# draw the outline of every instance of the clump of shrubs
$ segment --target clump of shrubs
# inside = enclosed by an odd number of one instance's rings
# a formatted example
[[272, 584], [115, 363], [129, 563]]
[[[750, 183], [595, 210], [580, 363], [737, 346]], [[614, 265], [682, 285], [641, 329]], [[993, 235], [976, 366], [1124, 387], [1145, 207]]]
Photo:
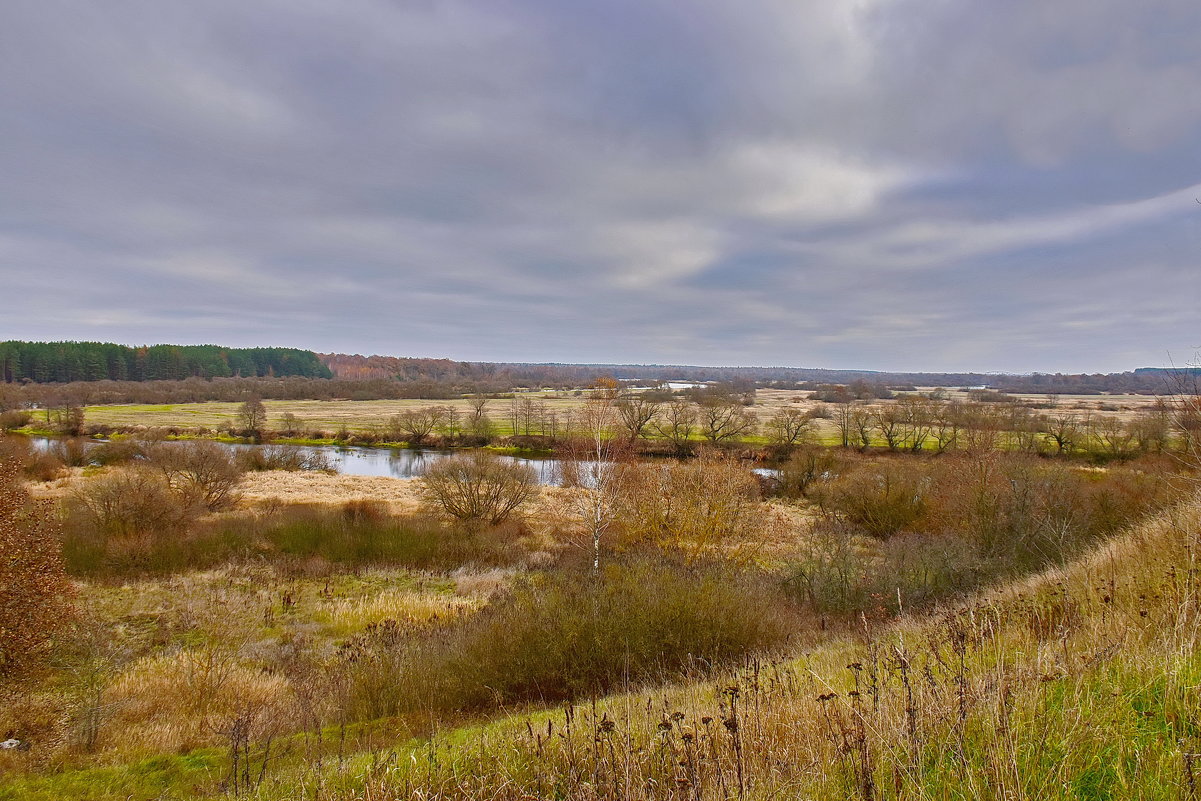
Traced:
[[964, 454], [925, 460], [886, 458], [845, 464], [842, 474], [809, 487], [819, 515], [811, 534], [803, 541], [787, 571], [788, 585], [808, 606], [822, 612], [854, 612], [875, 608], [893, 611], [975, 588], [983, 583], [1065, 562], [1090, 545], [1178, 498], [1163, 462], [1149, 458], [1099, 470], [1031, 455], [998, 453], [975, 456]]
[[245, 448], [237, 453], [237, 462], [242, 469], [248, 471], [267, 471], [271, 470], [298, 471], [331, 471], [332, 467], [328, 457], [322, 452], [297, 446], [274, 444]]
[[476, 615], [435, 632], [397, 632], [394, 627], [376, 627], [351, 642], [343, 651], [344, 707], [352, 720], [407, 712], [471, 710], [530, 701], [556, 701], [600, 695], [625, 686], [662, 681], [686, 671], [704, 672], [753, 652], [782, 646], [790, 635], [792, 608], [776, 583], [757, 573], [715, 563], [686, 565], [660, 559], [641, 559], [606, 565], [600, 572], [568, 570], [539, 574], [519, 583]]
[[533, 469], [527, 465], [503, 460], [492, 454], [482, 451], [440, 460], [425, 471], [421, 484], [422, 498], [427, 507], [473, 528], [485, 525], [498, 526], [538, 493], [537, 477]]

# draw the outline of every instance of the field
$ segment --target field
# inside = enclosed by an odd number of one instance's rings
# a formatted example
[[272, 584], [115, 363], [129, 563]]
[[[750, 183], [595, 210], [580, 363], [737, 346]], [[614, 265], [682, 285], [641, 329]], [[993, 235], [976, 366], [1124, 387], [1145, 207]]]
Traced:
[[[693, 457], [613, 461], [591, 484], [525, 488], [509, 514], [475, 513], [434, 492], [436, 472], [414, 480], [349, 476], [251, 462], [212, 442], [117, 439], [101, 462], [67, 468], [20, 436], [0, 436], [5, 531], [14, 553], [55, 544], [66, 574], [12, 575], [13, 598], [47, 599], [47, 587], [72, 608], [16, 642], [38, 646], [0, 662], [14, 679], [0, 690], [0, 725], [22, 748], [0, 751], [0, 799], [383, 798], [577, 799], [970, 798], [1189, 797], [1200, 664], [1196, 663], [1196, 472], [1176, 453], [1137, 450], [1099, 465], [1068, 454], [1027, 453], [1003, 447], [932, 452], [796, 446], [771, 480], [752, 473], [743, 449], [701, 451]], [[206, 428], [238, 413], [236, 404], [90, 408], [87, 418], [123, 409], [142, 427]], [[272, 403], [268, 412], [364, 425], [427, 402]], [[487, 453], [471, 452], [456, 480], [471, 496], [497, 499], [519, 488]], [[755, 398], [760, 417], [816, 403], [791, 392], [763, 390]], [[1145, 398], [1074, 399], [1101, 415], [1136, 415]], [[570, 395], [547, 400], [562, 411], [597, 409]], [[50, 506], [31, 513], [19, 499], [26, 492]], [[206, 423], [179, 423], [203, 406]]]
[[[342, 430], [357, 434], [378, 433], [395, 415], [432, 406], [451, 406], [464, 419], [471, 408], [467, 399], [435, 401], [410, 399], [356, 401], [266, 400], [267, 430], [282, 430], [285, 414], [294, 416], [296, 430], [333, 435]], [[94, 425], [118, 427], [201, 429], [213, 431], [237, 426], [239, 403], [208, 402], [204, 403], [161, 405], [101, 405], [84, 407], [85, 421]], [[1053, 398], [1053, 412], [1131, 419], [1156, 407], [1157, 397], [1137, 395], [1014, 395], [1019, 402], [1044, 406]], [[784, 408], [814, 411], [826, 405], [809, 399], [808, 391], [759, 389], [752, 409], [763, 423]], [[556, 425], [562, 427], [571, 414], [578, 413], [588, 399], [584, 392], [517, 392], [516, 397], [543, 405], [538, 414], [557, 416]], [[509, 437], [515, 433], [511, 398], [491, 399], [487, 407], [493, 436]], [[837, 427], [830, 419], [818, 419], [813, 429], [818, 441], [828, 444], [838, 443]], [[970, 402], [971, 393], [961, 390], [946, 391], [946, 401]], [[763, 435], [751, 435], [748, 442], [766, 443]], [[866, 408], [885, 406], [891, 401], [875, 401]]]

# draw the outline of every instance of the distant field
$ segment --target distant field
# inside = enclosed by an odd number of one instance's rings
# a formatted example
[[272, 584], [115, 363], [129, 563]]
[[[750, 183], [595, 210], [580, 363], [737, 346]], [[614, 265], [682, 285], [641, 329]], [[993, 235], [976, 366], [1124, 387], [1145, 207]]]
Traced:
[[[299, 430], [335, 432], [343, 428], [351, 432], [372, 432], [384, 426], [390, 418], [406, 410], [435, 405], [452, 406], [464, 416], [470, 410], [466, 399], [442, 400], [404, 399], [359, 401], [349, 400], [267, 400], [268, 429], [281, 430], [284, 414], [295, 415]], [[86, 406], [85, 416], [88, 423], [115, 426], [173, 427], [217, 429], [235, 424], [240, 403], [204, 402], [187, 404], [144, 405], [130, 404]], [[1110, 414], [1127, 418], [1151, 408], [1157, 401], [1156, 397], [1135, 395], [1054, 395], [1055, 408], [1046, 411]], [[808, 399], [809, 391], [763, 389], [758, 391], [754, 409], [762, 423], [784, 407], [815, 409], [824, 404]], [[568, 413], [582, 406], [586, 398], [582, 392], [521, 392], [520, 397], [533, 398], [545, 404], [548, 411], [560, 415], [560, 425]], [[496, 436], [513, 435], [510, 399], [490, 400], [487, 410]], [[818, 439], [829, 444], [837, 442], [836, 429], [830, 420], [818, 420]], [[1039, 404], [1048, 402], [1048, 396], [1028, 394], [1013, 396]], [[970, 393], [954, 390], [947, 393], [947, 399], [969, 401]]]
[[[285, 414], [296, 415], [298, 429], [335, 432], [344, 427], [351, 432], [368, 432], [385, 425], [390, 418], [406, 410], [438, 405], [455, 407], [462, 415], [469, 410], [468, 402], [462, 399], [448, 400], [404, 399], [359, 401], [345, 400], [326, 401], [312, 400], [267, 400], [263, 402], [268, 414], [267, 428], [279, 431]], [[126, 404], [87, 406], [84, 415], [88, 423], [117, 426], [175, 427], [216, 429], [236, 423], [240, 403], [220, 402], [205, 402], [185, 404], [150, 405]], [[565, 393], [548, 393], [523, 393], [545, 402], [550, 410], [563, 413], [583, 405], [583, 397]], [[497, 435], [512, 434], [509, 416], [510, 400], [491, 400], [487, 410]]]

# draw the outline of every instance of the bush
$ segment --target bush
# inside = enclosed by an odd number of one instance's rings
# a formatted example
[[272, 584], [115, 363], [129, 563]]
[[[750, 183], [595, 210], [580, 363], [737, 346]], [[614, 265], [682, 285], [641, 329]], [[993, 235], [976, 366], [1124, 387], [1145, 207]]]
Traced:
[[815, 445], [807, 445], [798, 448], [781, 468], [777, 482], [776, 491], [779, 495], [788, 498], [799, 498], [808, 497], [816, 486], [835, 480], [847, 467], [845, 456], [838, 449]]
[[653, 543], [661, 547], [683, 549], [695, 555], [725, 542], [748, 543], [764, 539], [775, 522], [770, 510], [759, 501], [759, 483], [755, 476], [735, 459], [708, 452], [689, 462], [666, 464], [639, 464], [629, 471], [617, 502], [618, 521], [628, 541]]
[[819, 500], [823, 511], [849, 524], [856, 529], [872, 537], [883, 539], [913, 527], [920, 521], [926, 510], [926, 483], [913, 465], [903, 465], [893, 462], [883, 462], [872, 467], [855, 472], [830, 483], [820, 494]]
[[113, 466], [126, 464], [147, 458], [147, 450], [145, 444], [136, 440], [128, 439], [122, 439], [103, 442], [92, 448], [89, 454], [90, 463], [103, 466]]
[[192, 441], [181, 443], [157, 443], [150, 452], [151, 461], [161, 472], [173, 492], [178, 496], [182, 505], [195, 505], [209, 511], [217, 511], [232, 508], [237, 502], [236, 488], [244, 472], [232, 450], [215, 443], [206, 441]]
[[31, 671], [45, 654], [55, 635], [69, 620], [73, 610], [70, 600], [72, 589], [63, 569], [58, 533], [48, 509], [33, 505], [21, 484], [18, 465], [12, 460], [0, 461], [0, 585], [3, 589], [0, 599], [0, 675], [9, 680]]
[[421, 480], [421, 492], [426, 503], [455, 519], [471, 525], [487, 524], [495, 526], [503, 522], [521, 506], [538, 493], [536, 473], [528, 465], [504, 461], [486, 452], [477, 452], [466, 456], [459, 456], [440, 460], [427, 469]]
[[48, 452], [64, 464], [71, 467], [82, 467], [91, 464], [90, 443], [77, 437], [73, 437], [65, 439], [59, 439], [51, 442]]
[[607, 566], [600, 575], [571, 571], [539, 575], [521, 583], [477, 615], [436, 634], [421, 636], [379, 628], [353, 641], [345, 652], [348, 712], [357, 720], [422, 709], [463, 710], [527, 701], [554, 701], [602, 694], [627, 684], [667, 680], [689, 669], [705, 671], [754, 651], [781, 646], [787, 638], [789, 604], [773, 583], [754, 573], [740, 573], [727, 565], [684, 566], [661, 561], [641, 561]]
[[959, 537], [910, 534], [895, 537], [870, 548], [857, 541], [854, 531], [831, 520], [819, 521], [798, 554], [785, 568], [785, 584], [798, 600], [820, 613], [897, 612], [900, 605], [911, 609], [975, 587], [990, 575], [986, 564], [969, 541]]
[[238, 452], [236, 461], [243, 470], [254, 471], [282, 470], [287, 471], [328, 471], [333, 470], [328, 457], [322, 452], [301, 447], [284, 445], [264, 445], [247, 448]]
[[161, 472], [147, 467], [116, 470], [88, 481], [69, 496], [67, 503], [73, 531], [83, 530], [105, 540], [111, 538], [122, 539], [157, 538], [168, 534], [181, 535], [198, 514], [194, 503], [176, 493]]
[[23, 410], [7, 410], [0, 413], [0, 430], [7, 431], [23, 427], [29, 423], [32, 419], [32, 415], [28, 412]]

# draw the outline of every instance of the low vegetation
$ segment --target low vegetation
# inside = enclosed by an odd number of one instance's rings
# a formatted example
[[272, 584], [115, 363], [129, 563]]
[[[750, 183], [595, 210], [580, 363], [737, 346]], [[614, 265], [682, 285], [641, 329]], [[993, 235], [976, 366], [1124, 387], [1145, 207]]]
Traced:
[[[807, 439], [819, 419], [806, 412], [770, 417], [780, 472], [759, 472], [719, 435], [678, 441], [684, 459], [635, 459], [652, 420], [611, 387], [583, 398], [580, 415], [556, 423], [573, 456], [562, 487], [539, 488], [528, 468], [476, 451], [437, 461], [417, 483], [411, 505], [364, 494], [290, 501], [249, 487], [275, 471], [311, 468], [294, 448], [278, 443], [240, 452], [211, 442], [119, 439], [86, 448], [66, 440], [55, 458], [56, 505], [33, 515], [22, 484], [47, 471], [23, 437], [0, 437], [20, 533], [43, 550], [19, 571], [47, 590], [29, 595], [54, 621], [34, 630], [22, 690], [0, 707], [0, 728], [29, 749], [0, 751], [0, 798], [365, 797], [757, 798], [1074, 797], [1116, 785], [1156, 798], [1140, 769], [1168, 787], [1189, 787], [1191, 662], [1196, 480], [1177, 438], [1172, 448], [1107, 459], [1062, 458], [1057, 450], [982, 445], [981, 428], [954, 447], [925, 447], [949, 436], [902, 419], [871, 449], [822, 447]], [[394, 422], [422, 439], [453, 423], [461, 433], [481, 420], [441, 413]], [[671, 400], [681, 416], [713, 403], [745, 422], [743, 399]], [[1080, 727], [1084, 714], [1103, 716], [1126, 740]], [[0, 631], [11, 654], [24, 648], [10, 627]], [[692, 420], [697, 438], [723, 422]]]

